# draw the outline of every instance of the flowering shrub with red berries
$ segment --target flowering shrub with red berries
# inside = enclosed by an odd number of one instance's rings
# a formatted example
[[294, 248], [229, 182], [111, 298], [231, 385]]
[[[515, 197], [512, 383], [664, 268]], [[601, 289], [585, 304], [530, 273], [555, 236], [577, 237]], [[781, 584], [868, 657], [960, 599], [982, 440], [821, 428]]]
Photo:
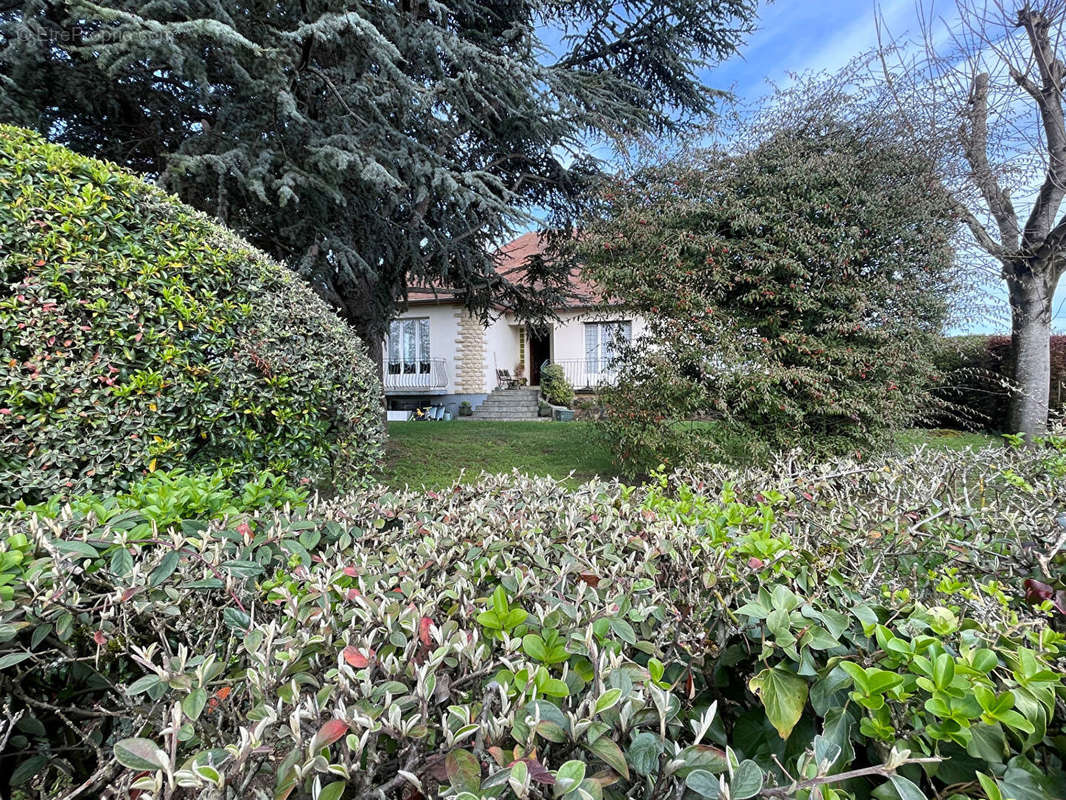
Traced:
[[121, 489], [155, 469], [220, 470], [237, 484], [263, 469], [318, 485], [351, 486], [367, 477], [381, 449], [380, 384], [370, 360], [344, 323], [296, 276], [210, 220], [114, 165], [84, 158], [18, 128], [0, 127], [0, 503], [37, 502], [54, 494]]
[[[911, 424], [930, 409], [931, 353], [950, 306], [955, 222], [945, 211], [943, 192], [927, 164], [870, 134], [826, 120], [809, 120], [805, 127], [784, 130], [735, 152], [698, 151], [640, 171], [610, 188], [604, 196], [601, 218], [587, 226], [579, 247], [588, 277], [648, 320], [651, 335], [623, 350], [620, 386], [606, 394], [608, 433], [622, 458], [639, 471], [662, 460], [680, 463], [727, 429], [771, 449], [802, 444], [821, 451], [848, 451], [878, 440], [887, 430]], [[717, 426], [688, 426], [682, 421], [717, 420]]]

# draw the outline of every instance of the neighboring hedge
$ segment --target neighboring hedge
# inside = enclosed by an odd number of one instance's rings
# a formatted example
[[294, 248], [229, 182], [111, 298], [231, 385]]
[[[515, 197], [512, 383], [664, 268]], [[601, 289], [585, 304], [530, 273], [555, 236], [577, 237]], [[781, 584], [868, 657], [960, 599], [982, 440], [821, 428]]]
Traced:
[[[1009, 336], [974, 336], [951, 337], [944, 341], [937, 357], [939, 380], [935, 393], [954, 407], [952, 412], [939, 420], [939, 424], [965, 424], [1000, 431], [1006, 429], [1011, 393], [1011, 340]], [[1049, 402], [1052, 413], [1060, 413], [1066, 410], [1066, 335], [1051, 336], [1051, 385]]]
[[155, 511], [104, 507], [101, 521], [49, 508], [44, 521], [22, 514], [9, 518], [0, 561], [8, 587], [0, 599], [0, 690], [20, 717], [0, 766], [19, 788], [13, 797], [55, 797], [82, 783], [87, 797], [102, 793], [225, 800], [449, 797], [704, 798], [803, 797], [818, 783], [825, 800], [919, 798], [1051, 800], [1065, 784], [1063, 562], [1052, 546], [1061, 534], [1066, 440], [1058, 448], [915, 454], [866, 462], [839, 461], [816, 467], [786, 461], [767, 471], [707, 470], [661, 478], [645, 490], [594, 482], [572, 493], [549, 479], [497, 477], [442, 493], [366, 494], [281, 513], [235, 509], [227, 519], [186, 521], [158, 534], [144, 523]]
[[34, 502], [58, 492], [115, 489], [154, 469], [222, 470], [236, 482], [260, 468], [317, 484], [349, 488], [366, 476], [381, 451], [381, 384], [354, 333], [297, 277], [212, 221], [116, 166], [79, 156], [24, 130], [2, 126], [0, 138], [0, 505], [25, 497]]

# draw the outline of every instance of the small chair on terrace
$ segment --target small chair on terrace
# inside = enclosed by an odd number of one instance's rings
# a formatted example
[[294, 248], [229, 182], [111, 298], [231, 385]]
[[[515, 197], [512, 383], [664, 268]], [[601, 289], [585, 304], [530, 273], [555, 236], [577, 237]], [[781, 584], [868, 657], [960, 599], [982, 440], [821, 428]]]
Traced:
[[497, 389], [517, 389], [519, 384], [518, 379], [510, 374], [509, 370], [503, 369], [496, 369], [497, 381]]

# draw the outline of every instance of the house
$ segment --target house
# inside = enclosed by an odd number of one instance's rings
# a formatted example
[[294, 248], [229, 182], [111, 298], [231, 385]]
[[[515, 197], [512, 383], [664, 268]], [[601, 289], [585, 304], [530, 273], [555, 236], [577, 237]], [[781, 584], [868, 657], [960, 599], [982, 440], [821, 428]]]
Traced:
[[[592, 288], [574, 275], [570, 299], [564, 307], [554, 309], [559, 319], [538, 328], [518, 321], [510, 312], [501, 310], [490, 317], [487, 325], [467, 312], [451, 292], [413, 287], [408, 293], [408, 308], [391, 322], [384, 346], [384, 387], [391, 419], [405, 418], [409, 410], [437, 405], [455, 416], [463, 400], [477, 409], [493, 391], [505, 388], [500, 376], [505, 372], [522, 387], [539, 387], [541, 366], [548, 362], [560, 365], [574, 389], [589, 391], [615, 378], [613, 366], [615, 344], [619, 335], [629, 340], [644, 333], [645, 321], [619, 307], [617, 312], [595, 311]], [[540, 236], [528, 232], [501, 248], [497, 268], [503, 275], [522, 268], [527, 258], [540, 250]]]

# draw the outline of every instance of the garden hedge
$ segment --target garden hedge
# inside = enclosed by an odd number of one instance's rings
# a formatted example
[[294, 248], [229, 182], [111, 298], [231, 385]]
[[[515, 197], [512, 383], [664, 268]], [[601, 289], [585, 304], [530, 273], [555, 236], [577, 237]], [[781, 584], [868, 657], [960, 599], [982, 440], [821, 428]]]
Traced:
[[[953, 406], [953, 412], [939, 421], [943, 424], [956, 424], [960, 422], [994, 431], [1004, 430], [1008, 414], [1011, 392], [1011, 337], [974, 335], [946, 338], [938, 352], [937, 363], [939, 373], [936, 394]], [[1051, 358], [1051, 385], [1049, 405], [1052, 412], [1061, 414], [1066, 408], [1066, 335], [1053, 335], [1050, 342]]]
[[222, 470], [238, 481], [263, 468], [318, 485], [350, 487], [367, 476], [381, 449], [381, 387], [373, 366], [351, 331], [299, 278], [211, 220], [115, 165], [82, 157], [18, 128], [0, 128], [0, 505], [25, 497], [37, 501], [58, 492], [117, 489], [156, 469]]
[[9, 515], [0, 547], [0, 690], [15, 728], [0, 762], [17, 798], [58, 796], [75, 785], [94, 795], [189, 798], [559, 798], [807, 798], [818, 787], [822, 798], [1045, 800], [1063, 797], [1066, 713], [1063, 560], [1066, 439], [1035, 448], [913, 454], [862, 463], [846, 459], [815, 467], [787, 460], [768, 470], [704, 469], [660, 477], [644, 489], [594, 482], [572, 492], [550, 480], [500, 475], [438, 493], [363, 491], [324, 504], [273, 486], [278, 509], [263, 508], [261, 480], [242, 499], [180, 504], [193, 518], [160, 520], [160, 493], [173, 493], [181, 478], [136, 488], [129, 496], [46, 506]]

